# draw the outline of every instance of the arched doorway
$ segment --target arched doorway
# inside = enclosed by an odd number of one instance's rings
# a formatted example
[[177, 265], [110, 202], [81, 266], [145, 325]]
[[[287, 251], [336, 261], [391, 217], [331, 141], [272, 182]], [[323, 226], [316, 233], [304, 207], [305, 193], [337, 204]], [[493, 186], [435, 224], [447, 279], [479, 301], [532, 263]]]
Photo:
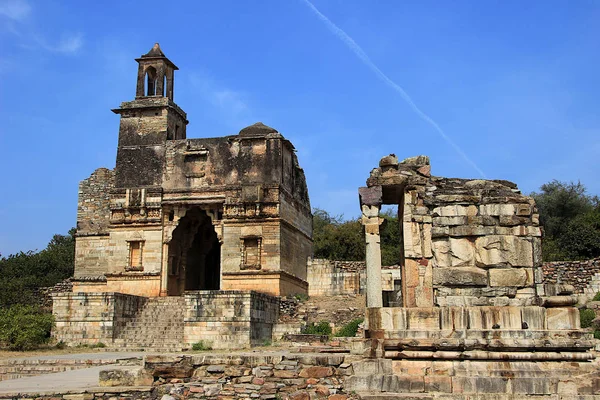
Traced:
[[220, 290], [220, 244], [210, 218], [205, 211], [196, 207], [187, 211], [186, 215], [180, 219], [177, 227], [173, 232], [172, 239], [168, 247], [169, 254], [168, 259], [168, 295], [180, 295], [187, 290]]

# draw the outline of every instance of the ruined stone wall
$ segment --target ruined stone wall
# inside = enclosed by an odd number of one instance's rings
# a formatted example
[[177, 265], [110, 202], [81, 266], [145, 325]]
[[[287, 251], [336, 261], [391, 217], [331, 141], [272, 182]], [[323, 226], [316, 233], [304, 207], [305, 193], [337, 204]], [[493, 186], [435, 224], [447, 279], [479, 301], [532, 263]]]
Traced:
[[505, 181], [476, 180], [432, 177], [428, 158], [422, 155], [399, 162], [393, 154], [381, 159], [379, 167], [372, 171], [365, 188], [359, 189], [363, 211], [363, 222], [369, 230], [368, 238], [378, 233], [377, 211], [382, 204], [398, 204], [403, 212], [404, 261], [402, 291], [405, 307], [457, 306], [532, 305], [538, 295], [543, 296], [541, 265], [541, 230], [534, 200], [521, 194], [515, 184]]
[[[407, 257], [416, 258], [433, 256], [433, 283], [435, 290], [436, 304], [452, 306], [495, 305], [529, 305], [536, 294], [535, 284], [541, 284], [541, 274], [536, 272], [541, 264], [541, 231], [538, 225], [538, 218], [533, 200], [519, 194], [515, 186], [498, 182], [439, 179], [432, 179], [434, 187], [429, 190], [429, 196], [423, 198], [432, 217], [431, 228], [423, 224], [424, 234], [431, 229], [431, 249], [421, 253], [416, 249], [420, 227], [416, 221], [406, 221], [414, 217], [406, 211], [419, 215], [418, 206], [405, 204], [405, 236], [417, 238], [412, 244], [405, 241]], [[416, 263], [407, 261], [407, 265]]]
[[308, 261], [307, 270], [307, 279], [309, 286], [309, 296], [329, 296], [349, 294], [358, 294], [364, 291], [366, 275], [364, 262], [332, 261], [321, 259], [313, 259]]
[[110, 208], [110, 192], [115, 183], [115, 176], [114, 171], [104, 168], [99, 168], [88, 178], [79, 183], [77, 219], [77, 229], [74, 277], [87, 276], [95, 276], [104, 274], [108, 268], [108, 256], [109, 252], [108, 241], [108, 231], [111, 213]]
[[575, 289], [574, 293], [583, 294], [594, 295], [600, 291], [600, 258], [590, 259], [592, 260], [578, 261], [569, 261], [545, 262], [542, 267], [543, 273], [544, 283], [555, 284], [554, 283], [572, 285]]
[[78, 194], [77, 225], [77, 231], [78, 235], [107, 234], [110, 217], [110, 191], [114, 186], [114, 171], [106, 168], [98, 168], [89, 177], [80, 182]]

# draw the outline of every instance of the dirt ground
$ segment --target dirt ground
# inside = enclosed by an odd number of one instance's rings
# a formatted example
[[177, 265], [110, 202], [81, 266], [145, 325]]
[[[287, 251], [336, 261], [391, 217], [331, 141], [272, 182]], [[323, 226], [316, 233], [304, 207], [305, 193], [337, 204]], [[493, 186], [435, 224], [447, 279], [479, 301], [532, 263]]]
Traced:
[[70, 354], [89, 353], [98, 352], [101, 350], [87, 347], [74, 347], [70, 348], [58, 349], [54, 347], [48, 347], [29, 351], [20, 351], [0, 350], [0, 359], [20, 358], [31, 357], [45, 356], [60, 355]]
[[311, 297], [299, 307], [299, 314], [305, 314], [307, 323], [326, 321], [333, 324], [334, 327], [340, 327], [357, 318], [364, 318], [365, 304], [365, 295], [340, 295], [338, 296], [333, 296]]

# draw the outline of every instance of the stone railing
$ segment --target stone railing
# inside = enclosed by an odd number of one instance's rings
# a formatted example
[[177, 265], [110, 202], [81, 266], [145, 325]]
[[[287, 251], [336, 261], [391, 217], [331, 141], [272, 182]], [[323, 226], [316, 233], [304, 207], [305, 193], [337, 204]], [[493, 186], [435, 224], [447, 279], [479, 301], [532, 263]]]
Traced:
[[594, 259], [583, 261], [569, 261], [545, 262], [542, 267], [544, 280], [544, 283], [553, 283], [574, 285], [575, 293], [582, 294], [594, 294], [600, 291], [600, 257]]

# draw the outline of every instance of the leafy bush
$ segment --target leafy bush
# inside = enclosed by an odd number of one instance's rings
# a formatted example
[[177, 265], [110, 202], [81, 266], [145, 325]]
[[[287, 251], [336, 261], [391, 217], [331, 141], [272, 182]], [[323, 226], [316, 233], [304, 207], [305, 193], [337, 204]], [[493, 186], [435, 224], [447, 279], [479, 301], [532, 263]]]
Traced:
[[580, 320], [581, 328], [588, 328], [592, 326], [592, 322], [595, 318], [595, 311], [590, 309], [580, 309]]
[[593, 335], [595, 339], [600, 339], [600, 330], [594, 330]]
[[201, 340], [192, 345], [192, 350], [195, 351], [203, 351], [212, 350], [212, 346], [210, 342]]
[[297, 293], [296, 295], [295, 293], [293, 297], [297, 300], [303, 302], [307, 301], [309, 298], [310, 297], [306, 294], [302, 293]]
[[359, 326], [363, 321], [362, 317], [358, 319], [355, 319], [341, 327], [335, 335], [337, 337], [355, 337]]
[[29, 350], [34, 349], [46, 343], [50, 340], [50, 334], [54, 320], [52, 314], [42, 312], [39, 308], [31, 306], [17, 305], [13, 305], [12, 307], [4, 309], [0, 309], [0, 342], [5, 346], [12, 350]]
[[593, 301], [600, 301], [600, 292], [596, 293], [592, 300]]
[[305, 334], [326, 335], [331, 335], [332, 331], [329, 322], [325, 321], [322, 321], [317, 324], [312, 323], [306, 326], [303, 333]]

